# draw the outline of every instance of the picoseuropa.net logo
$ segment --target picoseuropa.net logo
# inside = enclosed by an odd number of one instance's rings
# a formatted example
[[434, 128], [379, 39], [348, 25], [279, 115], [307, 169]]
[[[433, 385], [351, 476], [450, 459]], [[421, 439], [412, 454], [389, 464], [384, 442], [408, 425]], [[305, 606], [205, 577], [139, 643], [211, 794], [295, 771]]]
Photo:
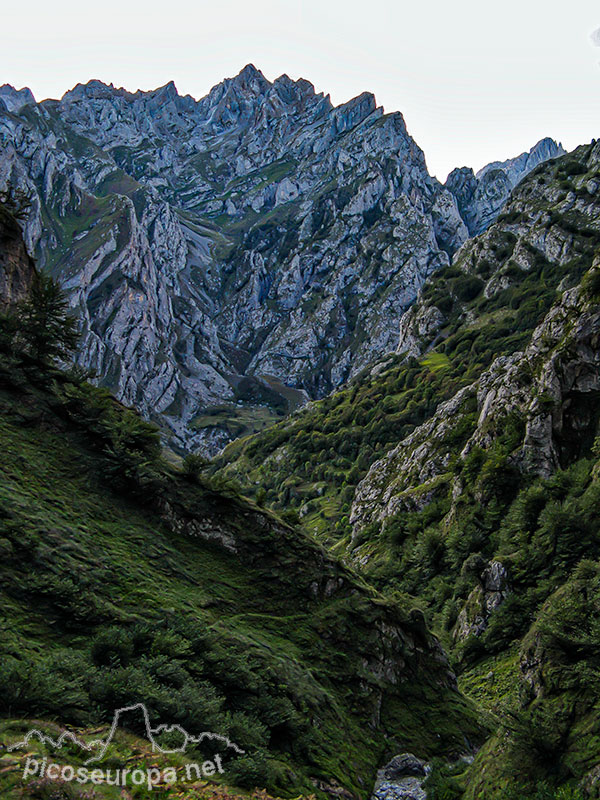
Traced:
[[[82, 766], [55, 763], [50, 757], [27, 757], [23, 769], [23, 780], [40, 779], [53, 781], [101, 784], [124, 787], [146, 785], [149, 790], [162, 785], [171, 785], [180, 782], [191, 782], [225, 773], [226, 756], [242, 755], [245, 751], [227, 737], [217, 733], [205, 731], [195, 736], [190, 734], [179, 724], [162, 724], [152, 728], [146, 706], [142, 702], [115, 710], [108, 734], [103, 738], [85, 741], [67, 729], [56, 739], [37, 729], [31, 729], [22, 740], [6, 748], [9, 752], [21, 749], [29, 749], [32, 739], [58, 751], [65, 746], [80, 748], [86, 757]], [[103, 768], [101, 764], [118, 729], [122, 727], [138, 728], [141, 722], [153, 753], [166, 755], [182, 754], [192, 749], [195, 754], [202, 746], [210, 746], [211, 750], [222, 750], [201, 762], [191, 761], [180, 766]], [[125, 724], [132, 717], [136, 725]]]

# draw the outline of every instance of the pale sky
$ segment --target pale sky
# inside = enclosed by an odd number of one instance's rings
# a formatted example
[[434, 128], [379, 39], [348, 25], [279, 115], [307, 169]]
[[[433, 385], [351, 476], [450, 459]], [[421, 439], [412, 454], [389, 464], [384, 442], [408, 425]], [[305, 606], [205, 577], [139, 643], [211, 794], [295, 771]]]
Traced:
[[482, 0], [218, 0], [187, 2], [183, 0], [101, 0], [95, 3], [66, 0], [3, 3], [0, 83], [30, 87], [38, 100], [60, 96], [75, 84], [95, 78], [132, 90], [155, 88], [174, 79], [179, 91], [199, 98], [221, 79], [235, 75], [246, 63], [253, 62], [271, 81], [282, 73], [308, 79], [339, 104], [368, 89], [387, 111], [401, 110], [410, 132], [424, 151], [430, 171], [442, 180], [453, 167], [467, 165], [477, 169], [490, 161], [515, 156], [546, 135], [561, 141], [567, 149], [600, 136], [600, 38], [600, 3], [596, 0], [505, 0], [501, 3]]

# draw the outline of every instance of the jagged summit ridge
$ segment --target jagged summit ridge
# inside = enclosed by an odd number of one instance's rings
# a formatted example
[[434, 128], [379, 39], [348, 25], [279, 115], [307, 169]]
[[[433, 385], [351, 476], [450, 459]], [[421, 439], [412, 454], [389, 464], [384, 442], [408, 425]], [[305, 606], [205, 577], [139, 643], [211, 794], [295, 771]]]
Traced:
[[10, 112], [16, 111], [17, 113], [24, 106], [31, 103], [35, 103], [35, 97], [29, 88], [23, 88], [19, 91], [7, 83], [0, 87], [0, 102], [5, 109]]
[[[118, 118], [137, 129], [148, 132], [151, 127], [162, 135], [184, 130], [192, 136], [191, 146], [198, 148], [205, 144], [206, 134], [214, 135], [232, 127], [251, 127], [264, 130], [274, 121], [282, 118], [307, 117], [309, 125], [331, 114], [334, 135], [351, 129], [374, 113], [383, 115], [383, 109], [377, 107], [374, 95], [366, 92], [334, 108], [329, 97], [315, 91], [313, 84], [302, 78], [294, 81], [285, 73], [271, 82], [254, 65], [248, 64], [234, 78], [227, 78], [212, 88], [206, 96], [197, 100], [189, 95], [180, 95], [173, 81], [153, 90], [131, 92], [97, 80], [92, 80], [65, 93], [59, 103], [59, 109], [63, 114], [72, 115], [73, 107], [83, 99], [87, 102], [108, 102], [114, 107]], [[107, 142], [115, 143], [124, 130], [120, 127]], [[167, 117], [170, 131], [160, 126], [160, 119]], [[153, 125], [148, 125], [147, 115], [157, 122]], [[108, 123], [106, 116], [97, 121]]]
[[[257, 98], [267, 95], [273, 91], [289, 103], [300, 97], [314, 97], [327, 100], [330, 108], [333, 108], [328, 95], [316, 94], [313, 83], [303, 78], [294, 80], [284, 73], [273, 81], [269, 81], [260, 70], [252, 64], [247, 64], [236, 76], [225, 79], [214, 86], [205, 97], [197, 99], [189, 95], [180, 95], [174, 81], [170, 80], [162, 86], [149, 90], [138, 89], [134, 92], [97, 79], [92, 79], [85, 83], [80, 83], [63, 94], [60, 102], [77, 97], [102, 97], [119, 96], [132, 102], [147, 98], [164, 98], [185, 100], [189, 99], [200, 108], [217, 105], [224, 96], [234, 97], [235, 93], [251, 95]], [[16, 92], [11, 86], [0, 87], [0, 93], [4, 90]], [[29, 89], [20, 90], [31, 94]]]
[[487, 173], [494, 169], [501, 169], [507, 174], [513, 185], [515, 185], [527, 174], [539, 164], [545, 161], [556, 157], [565, 153], [562, 144], [557, 142], [549, 137], [545, 137], [536, 143], [531, 150], [523, 152], [519, 156], [502, 162], [498, 161], [490, 163], [477, 172], [476, 176], [479, 180]]
[[549, 138], [543, 138], [532, 149], [504, 162], [496, 161], [485, 166], [475, 174], [470, 167], [455, 168], [448, 177], [444, 186], [455, 196], [461, 216], [465, 221], [470, 234], [474, 236], [483, 232], [496, 218], [508, 199], [510, 193], [526, 175], [541, 163], [565, 153], [562, 145]]

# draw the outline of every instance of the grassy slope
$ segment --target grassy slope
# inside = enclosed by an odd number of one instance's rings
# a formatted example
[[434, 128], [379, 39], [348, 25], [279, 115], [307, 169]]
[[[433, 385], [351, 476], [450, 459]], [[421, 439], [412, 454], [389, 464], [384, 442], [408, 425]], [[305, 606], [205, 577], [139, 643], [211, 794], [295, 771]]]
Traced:
[[[573, 570], [567, 581], [548, 597], [520, 647], [520, 667], [515, 676], [517, 684], [500, 705], [501, 715], [497, 731], [480, 752], [468, 776], [466, 796], [469, 800], [489, 796], [503, 787], [508, 798], [519, 797], [512, 787], [517, 779], [533, 793], [533, 786], [561, 786], [555, 797], [576, 798], [597, 798], [600, 794], [598, 765], [600, 761], [600, 705], [597, 700], [600, 683], [600, 663], [598, 657], [598, 621], [600, 617], [600, 563], [586, 559]], [[513, 671], [508, 662], [503, 669]]]
[[[84, 727], [109, 720], [115, 707], [144, 700], [156, 720], [179, 722], [194, 731], [209, 729], [226, 732], [250, 753], [232, 764], [228, 775], [233, 783], [271, 787], [276, 791], [315, 791], [309, 776], [339, 784], [364, 795], [381, 759], [401, 747], [423, 753], [460, 752], [479, 729], [467, 704], [447, 684], [446, 673], [418, 615], [380, 598], [310, 540], [243, 500], [225, 496], [199, 481], [188, 480], [143, 450], [154, 434], [100, 390], [3, 354], [0, 374], [1, 440], [0, 525], [3, 636], [0, 675], [0, 699], [4, 715], [47, 718]], [[201, 536], [218, 535], [237, 548], [237, 554]]]

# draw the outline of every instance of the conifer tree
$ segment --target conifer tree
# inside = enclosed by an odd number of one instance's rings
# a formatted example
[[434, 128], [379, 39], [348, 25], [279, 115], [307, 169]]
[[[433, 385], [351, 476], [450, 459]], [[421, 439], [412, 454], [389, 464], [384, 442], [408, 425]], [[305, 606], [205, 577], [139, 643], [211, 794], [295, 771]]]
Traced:
[[41, 272], [36, 277], [28, 299], [19, 305], [18, 318], [19, 339], [23, 341], [24, 347], [34, 358], [42, 361], [68, 360], [72, 354], [78, 342], [78, 326], [76, 317], [69, 313], [68, 302], [60, 284], [53, 278]]

